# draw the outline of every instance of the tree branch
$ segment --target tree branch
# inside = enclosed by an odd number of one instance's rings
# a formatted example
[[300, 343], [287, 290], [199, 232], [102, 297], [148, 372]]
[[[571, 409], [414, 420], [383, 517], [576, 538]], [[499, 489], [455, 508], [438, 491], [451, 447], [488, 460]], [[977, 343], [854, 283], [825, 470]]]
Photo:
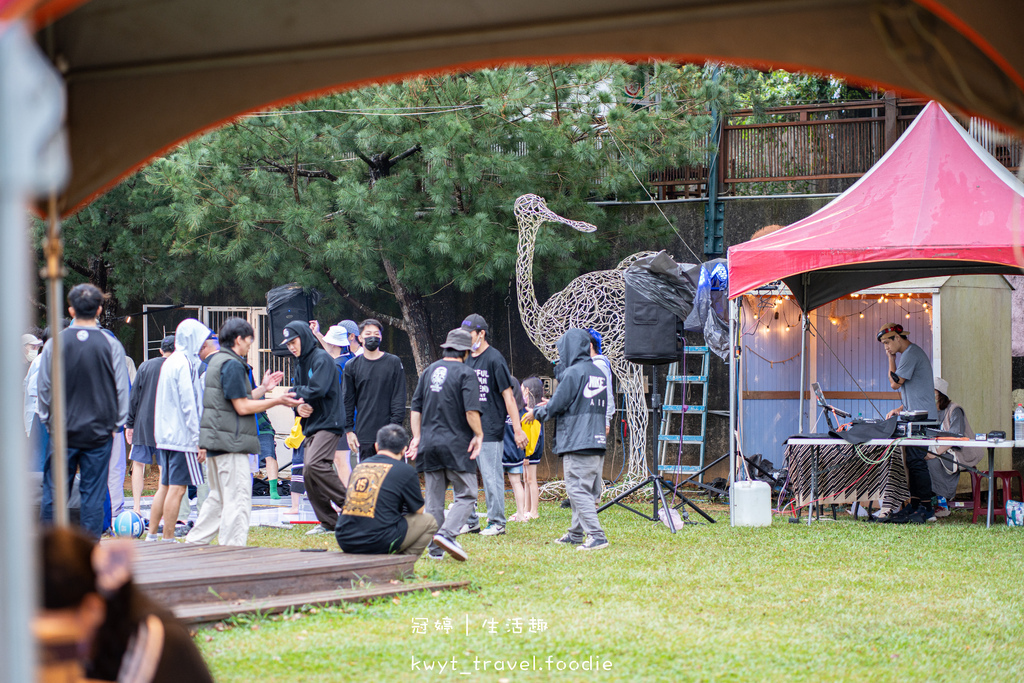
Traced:
[[391, 159], [392, 163], [400, 161], [422, 150], [420, 143], [416, 145], [402, 153], [396, 156]]
[[[278, 163], [266, 158], [260, 160], [270, 165], [267, 167], [258, 167], [262, 170], [286, 174], [291, 178], [296, 175], [300, 177], [309, 178], [323, 178], [335, 183], [338, 179], [337, 176], [324, 169], [316, 170], [308, 170], [300, 168], [296, 165], [294, 168]], [[243, 167], [239, 170], [253, 170], [256, 166], [251, 169]]]
[[91, 270], [79, 264], [69, 260], [65, 259], [65, 265], [72, 269], [72, 270], [85, 277], [91, 280], [92, 274]]
[[349, 292], [333, 275], [328, 267], [325, 265], [321, 268], [328, 280], [337, 293], [350, 303], [358, 310], [370, 317], [377, 319], [386, 324], [392, 327], [408, 332], [404, 321], [398, 318], [377, 312], [355, 299]]

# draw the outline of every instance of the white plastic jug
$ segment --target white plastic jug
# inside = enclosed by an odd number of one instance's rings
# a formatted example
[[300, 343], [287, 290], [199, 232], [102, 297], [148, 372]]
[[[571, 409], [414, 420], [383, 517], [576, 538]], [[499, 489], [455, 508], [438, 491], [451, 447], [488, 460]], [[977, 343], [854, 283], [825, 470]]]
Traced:
[[734, 502], [734, 526], [770, 526], [772, 522], [771, 509], [771, 487], [767, 483], [759, 481], [739, 481], [732, 485], [731, 492]]

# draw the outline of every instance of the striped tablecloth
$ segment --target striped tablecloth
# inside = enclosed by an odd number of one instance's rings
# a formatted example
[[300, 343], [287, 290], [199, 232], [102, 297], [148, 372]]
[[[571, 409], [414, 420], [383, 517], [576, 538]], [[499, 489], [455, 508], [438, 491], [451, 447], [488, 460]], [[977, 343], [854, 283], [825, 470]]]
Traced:
[[[813, 449], [818, 448], [817, 479], [815, 497], [821, 504], [849, 504], [860, 502], [866, 506], [869, 502], [882, 500], [885, 507], [896, 507], [909, 497], [908, 483], [902, 448], [890, 449], [884, 446], [859, 446], [861, 458], [851, 444], [817, 446], [792, 444], [785, 447], [785, 458], [789, 470], [790, 488], [796, 498], [798, 507], [811, 504], [811, 469]], [[871, 464], [865, 460], [873, 462], [881, 460], [878, 464]], [[888, 451], [889, 456], [882, 459]]]

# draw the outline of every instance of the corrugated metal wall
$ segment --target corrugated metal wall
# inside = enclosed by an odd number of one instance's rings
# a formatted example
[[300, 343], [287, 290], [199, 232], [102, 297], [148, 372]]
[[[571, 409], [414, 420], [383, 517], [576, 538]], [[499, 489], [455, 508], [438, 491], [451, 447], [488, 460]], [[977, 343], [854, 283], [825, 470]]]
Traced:
[[[900, 298], [898, 294], [881, 302], [877, 296], [838, 300], [811, 313], [812, 330], [808, 340], [808, 385], [817, 380], [827, 398], [838, 392], [859, 392], [857, 381], [865, 392], [891, 392], [887, 379], [888, 359], [875, 337], [877, 330], [886, 322], [899, 322], [907, 330], [909, 339], [932, 357], [931, 298]], [[800, 368], [798, 355], [800, 350], [799, 311], [793, 300], [782, 300], [776, 308], [761, 312], [757, 320], [753, 319], [754, 308], [748, 298], [744, 304], [743, 342], [744, 346], [741, 386], [743, 397], [741, 445], [745, 454], [760, 453], [779, 467], [783, 464], [784, 439], [798, 431], [797, 394]], [[899, 402], [882, 398], [835, 398], [830, 400], [836, 407], [866, 418], [881, 417]], [[805, 432], [824, 432], [827, 426], [814, 405], [810, 416], [805, 415]], [[791, 398], [767, 397], [761, 392], [790, 392]]]

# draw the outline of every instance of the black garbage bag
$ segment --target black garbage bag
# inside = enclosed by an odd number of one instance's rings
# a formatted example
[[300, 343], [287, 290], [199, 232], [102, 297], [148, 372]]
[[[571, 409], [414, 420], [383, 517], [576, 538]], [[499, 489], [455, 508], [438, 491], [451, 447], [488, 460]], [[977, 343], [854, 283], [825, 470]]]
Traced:
[[682, 320], [686, 320], [693, 309], [700, 273], [700, 265], [676, 263], [666, 251], [662, 251], [655, 255], [639, 259], [631, 264], [624, 273], [625, 281], [647, 299], [672, 313]]
[[275, 309], [291, 300], [298, 295], [304, 295], [308, 297], [310, 310], [317, 305], [322, 296], [321, 292], [315, 288], [308, 291], [304, 291], [301, 285], [293, 282], [276, 287], [267, 292], [266, 296], [268, 309]]

